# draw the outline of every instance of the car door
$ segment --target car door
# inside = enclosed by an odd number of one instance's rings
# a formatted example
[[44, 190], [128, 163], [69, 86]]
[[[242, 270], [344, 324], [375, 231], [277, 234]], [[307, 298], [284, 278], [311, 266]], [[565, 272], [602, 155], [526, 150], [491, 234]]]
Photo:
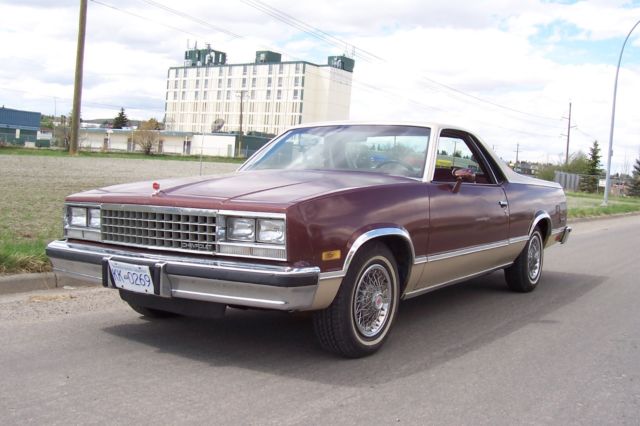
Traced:
[[[430, 203], [429, 210], [430, 215], [427, 261], [422, 278], [421, 289], [440, 286], [465, 279], [498, 268], [508, 262], [508, 239], [509, 213], [507, 199], [499, 178], [491, 167], [477, 141], [469, 134], [460, 130], [443, 129], [438, 137], [435, 170], [429, 186]], [[475, 174], [475, 179], [457, 184], [453, 172], [458, 169], [471, 169]]]

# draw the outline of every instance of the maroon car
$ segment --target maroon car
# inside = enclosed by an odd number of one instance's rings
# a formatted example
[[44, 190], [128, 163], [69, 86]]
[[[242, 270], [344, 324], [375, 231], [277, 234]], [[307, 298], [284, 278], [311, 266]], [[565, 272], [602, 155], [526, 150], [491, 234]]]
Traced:
[[382, 347], [397, 314], [399, 301], [503, 268], [508, 288], [524, 293], [535, 289], [541, 278], [544, 248], [568, 238], [566, 196], [557, 184], [518, 175], [503, 164], [475, 135], [456, 127], [439, 125], [337, 123], [294, 127], [267, 144], [234, 174], [118, 185], [66, 197], [65, 240], [51, 242], [47, 249], [55, 271], [101, 282], [106, 287], [118, 289], [120, 296], [142, 315], [156, 317], [179, 314], [206, 317], [222, 315], [227, 306], [292, 311], [314, 311], [313, 324], [322, 347], [348, 357], [362, 357]]

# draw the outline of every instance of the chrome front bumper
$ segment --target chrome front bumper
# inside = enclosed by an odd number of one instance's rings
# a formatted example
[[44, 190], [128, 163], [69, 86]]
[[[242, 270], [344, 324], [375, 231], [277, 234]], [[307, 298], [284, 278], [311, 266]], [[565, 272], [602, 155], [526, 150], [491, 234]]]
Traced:
[[55, 272], [100, 283], [105, 287], [114, 288], [108, 268], [108, 259], [134, 264], [149, 266], [154, 282], [154, 294], [164, 298], [179, 298], [250, 307], [290, 311], [317, 309], [322, 309], [330, 304], [337, 291], [341, 280], [322, 276], [318, 267], [296, 268], [190, 257], [167, 256], [100, 247], [90, 244], [74, 243], [65, 240], [51, 242], [46, 250]]

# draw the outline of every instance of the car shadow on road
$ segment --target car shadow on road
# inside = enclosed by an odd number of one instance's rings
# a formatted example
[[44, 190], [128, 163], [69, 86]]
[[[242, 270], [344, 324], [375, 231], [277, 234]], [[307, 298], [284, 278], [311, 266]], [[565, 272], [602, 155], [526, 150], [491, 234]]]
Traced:
[[365, 359], [346, 360], [324, 352], [316, 343], [310, 315], [230, 309], [224, 318], [209, 320], [182, 318], [166, 320], [138, 321], [105, 328], [104, 332], [150, 346], [158, 351], [206, 363], [213, 367], [230, 366], [328, 384], [359, 387], [376, 385], [427, 370], [481, 348], [526, 326], [554, 327], [556, 321], [551, 314], [581, 297], [605, 281], [605, 277], [545, 271], [544, 281], [535, 292], [527, 294], [512, 293], [506, 290], [502, 273], [496, 273], [437, 291], [402, 303], [397, 321], [390, 337], [380, 352]]

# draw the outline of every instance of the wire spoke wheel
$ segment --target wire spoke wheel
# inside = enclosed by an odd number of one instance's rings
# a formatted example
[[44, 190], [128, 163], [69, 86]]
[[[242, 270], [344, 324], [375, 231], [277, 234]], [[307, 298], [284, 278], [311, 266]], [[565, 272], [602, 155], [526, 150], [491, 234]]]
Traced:
[[528, 269], [529, 277], [531, 281], [535, 281], [540, 273], [541, 267], [542, 252], [541, 243], [540, 239], [536, 235], [530, 242], [528, 252]]
[[391, 278], [386, 268], [379, 264], [375, 264], [368, 267], [361, 276], [357, 284], [353, 301], [353, 312], [355, 324], [359, 333], [368, 338], [374, 337], [384, 328], [390, 313], [390, 308], [392, 288]]
[[514, 291], [519, 292], [529, 292], [534, 290], [540, 280], [542, 275], [544, 251], [544, 244], [540, 228], [536, 228], [533, 232], [521, 253], [511, 266], [505, 269], [505, 277], [509, 288]]
[[314, 328], [319, 341], [323, 348], [346, 357], [355, 358], [366, 356], [376, 352], [384, 343], [388, 336], [398, 310], [400, 283], [397, 263], [392, 252], [386, 245], [379, 242], [371, 242], [361, 248], [353, 260], [337, 294], [331, 305], [325, 309], [314, 314]]

